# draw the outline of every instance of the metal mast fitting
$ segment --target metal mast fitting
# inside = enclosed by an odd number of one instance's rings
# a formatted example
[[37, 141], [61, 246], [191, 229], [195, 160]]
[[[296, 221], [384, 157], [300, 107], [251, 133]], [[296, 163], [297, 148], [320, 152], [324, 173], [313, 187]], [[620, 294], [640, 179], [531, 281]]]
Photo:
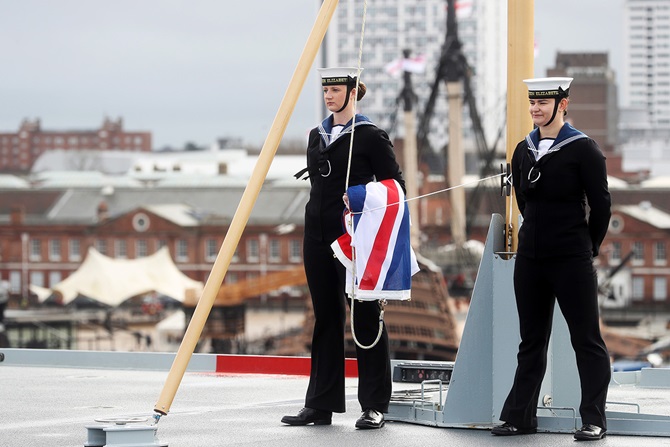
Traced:
[[[465, 163], [463, 151], [462, 119], [463, 103], [463, 93], [462, 80], [465, 75], [465, 68], [466, 64], [462, 50], [462, 45], [458, 37], [457, 21], [455, 15], [455, 0], [447, 0], [447, 37], [445, 45], [445, 51], [446, 64], [440, 66], [444, 71], [443, 76], [446, 81], [446, 85], [449, 114], [449, 120], [448, 129], [449, 139], [447, 163], [447, 176], [450, 186], [461, 185], [465, 170]], [[451, 205], [451, 229], [453, 243], [459, 247], [463, 246], [466, 240], [466, 227], [465, 192], [464, 188], [455, 188], [450, 191]]]
[[97, 419], [96, 422], [100, 422], [102, 425], [92, 425], [86, 426], [87, 432], [87, 440], [84, 444], [84, 447], [167, 447], [166, 443], [160, 443], [156, 436], [157, 429], [156, 425], [134, 424], [140, 422], [146, 422], [148, 418], [129, 417], [131, 418], [115, 418]]
[[[414, 198], [419, 196], [418, 179], [418, 160], [416, 130], [416, 122], [413, 105], [417, 103], [417, 96], [412, 87], [411, 72], [403, 67], [403, 86], [398, 98], [398, 102], [403, 101], [404, 121], [404, 162], [405, 182], [407, 190], [407, 197]], [[412, 199], [408, 204], [412, 225], [410, 229], [410, 233], [411, 245], [416, 249], [420, 246], [420, 223], [419, 216], [418, 201]], [[411, 52], [409, 49], [403, 49], [403, 60], [409, 59]]]

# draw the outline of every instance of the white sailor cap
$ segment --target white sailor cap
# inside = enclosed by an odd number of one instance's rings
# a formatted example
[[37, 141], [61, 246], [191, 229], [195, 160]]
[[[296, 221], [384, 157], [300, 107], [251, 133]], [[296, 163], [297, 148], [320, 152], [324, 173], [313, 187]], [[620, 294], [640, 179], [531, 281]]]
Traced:
[[541, 78], [527, 79], [522, 81], [528, 86], [528, 95], [529, 99], [549, 98], [561, 98], [569, 96], [569, 87], [574, 78], [568, 77], [547, 77]]
[[358, 73], [363, 70], [363, 68], [349, 67], [336, 67], [334, 68], [321, 68], [317, 69], [321, 76], [322, 80], [322, 85], [355, 85]]

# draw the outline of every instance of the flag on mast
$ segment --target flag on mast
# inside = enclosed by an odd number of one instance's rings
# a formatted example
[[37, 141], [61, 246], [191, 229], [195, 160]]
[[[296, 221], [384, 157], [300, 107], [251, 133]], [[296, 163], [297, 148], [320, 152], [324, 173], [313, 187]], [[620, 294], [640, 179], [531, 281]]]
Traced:
[[457, 19], [463, 19], [468, 18], [472, 16], [473, 8], [473, 0], [457, 0], [455, 4], [455, 10]]
[[385, 66], [385, 71], [394, 77], [398, 77], [405, 71], [412, 73], [424, 73], [426, 66], [426, 56], [422, 54], [413, 57], [405, 58], [398, 58], [392, 61]]

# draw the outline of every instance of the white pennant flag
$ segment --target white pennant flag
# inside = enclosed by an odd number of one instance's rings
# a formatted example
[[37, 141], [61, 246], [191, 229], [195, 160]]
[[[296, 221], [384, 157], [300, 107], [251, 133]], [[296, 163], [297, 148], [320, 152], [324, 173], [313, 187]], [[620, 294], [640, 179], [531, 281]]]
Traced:
[[471, 17], [473, 10], [473, 0], [457, 0], [455, 6], [456, 17], [459, 19], [462, 19]]
[[405, 71], [412, 73], [424, 73], [426, 65], [426, 55], [418, 55], [418, 56], [407, 58], [399, 58], [392, 61], [385, 66], [385, 71], [394, 77], [398, 77]]

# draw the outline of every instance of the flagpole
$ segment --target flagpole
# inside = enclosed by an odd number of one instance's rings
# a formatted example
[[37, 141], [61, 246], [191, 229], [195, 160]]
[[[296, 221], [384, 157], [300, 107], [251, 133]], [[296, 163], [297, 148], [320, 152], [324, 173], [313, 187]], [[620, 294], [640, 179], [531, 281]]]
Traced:
[[293, 75], [273, 122], [250, 178], [213, 266], [191, 320], [175, 358], [159, 398], [154, 408], [156, 420], [168, 413], [174, 398], [217, 295], [265, 178], [309, 72], [313, 64], [339, 0], [324, 0]]
[[[528, 105], [526, 87], [521, 80], [533, 77], [534, 39], [534, 0], [508, 0], [508, 7], [507, 95], [506, 160], [509, 167], [512, 156], [517, 143], [522, 140], [532, 128], [532, 121], [528, 111]], [[516, 252], [520, 217], [513, 190], [506, 200], [506, 243], [508, 252]]]

